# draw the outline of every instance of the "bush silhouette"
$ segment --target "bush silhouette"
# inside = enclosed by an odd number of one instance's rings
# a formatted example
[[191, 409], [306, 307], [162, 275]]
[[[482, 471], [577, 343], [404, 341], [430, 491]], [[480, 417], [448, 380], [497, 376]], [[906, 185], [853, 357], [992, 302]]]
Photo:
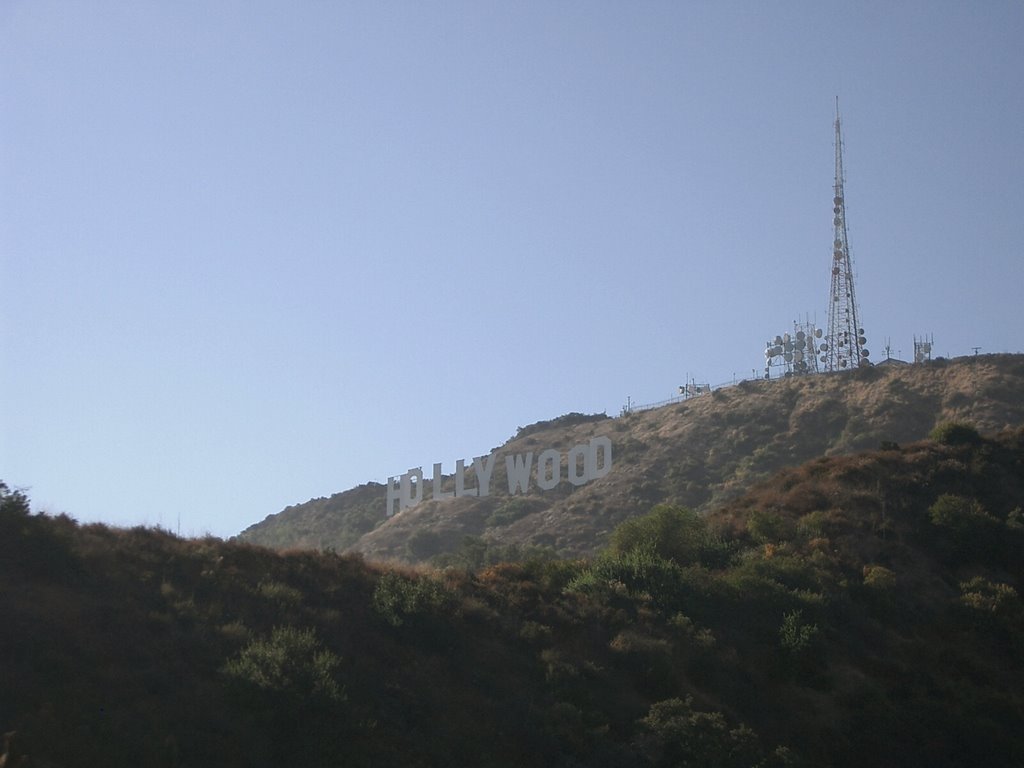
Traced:
[[953, 494], [942, 494], [929, 509], [929, 519], [934, 525], [952, 530], [959, 533], [967, 533], [975, 531], [994, 521], [977, 500]]
[[341, 661], [339, 657], [323, 647], [312, 629], [300, 629], [293, 627], [275, 627], [268, 638], [258, 638], [249, 643], [236, 658], [229, 660], [224, 669], [229, 677], [266, 692], [285, 695], [298, 700], [309, 699], [338, 702], [344, 700], [344, 693], [334, 676]]
[[929, 435], [930, 439], [946, 445], [973, 445], [981, 442], [981, 436], [973, 426], [960, 422], [946, 422], [935, 427]]
[[450, 602], [451, 597], [440, 582], [429, 577], [417, 578], [410, 578], [396, 572], [386, 572], [380, 578], [373, 594], [372, 603], [375, 610], [388, 623], [396, 627], [401, 626], [411, 619], [428, 615], [441, 609]]
[[709, 531], [705, 519], [696, 512], [687, 508], [660, 503], [645, 515], [627, 520], [612, 532], [608, 549], [611, 555], [625, 555], [636, 549], [644, 549], [659, 557], [683, 566], [698, 562], [709, 567], [723, 565], [730, 553], [722, 540]]
[[14, 518], [26, 516], [30, 515], [30, 505], [27, 496], [22, 492], [16, 489], [12, 490], [2, 481], [0, 481], [0, 515]]

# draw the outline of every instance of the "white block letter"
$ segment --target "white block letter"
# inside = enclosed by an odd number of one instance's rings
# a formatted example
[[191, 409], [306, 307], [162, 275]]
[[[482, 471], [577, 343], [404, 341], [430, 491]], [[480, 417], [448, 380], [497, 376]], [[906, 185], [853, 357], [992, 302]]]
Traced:
[[386, 517], [394, 516], [395, 512], [393, 509], [394, 504], [397, 503], [399, 513], [402, 509], [401, 498], [401, 487], [399, 478], [393, 477], [389, 477], [387, 481], [387, 486], [386, 507], [385, 511]]
[[485, 497], [489, 495], [489, 487], [492, 471], [494, 467], [495, 457], [493, 453], [486, 457], [476, 457], [473, 461], [473, 466], [477, 479], [480, 497]]
[[464, 460], [460, 459], [456, 463], [455, 488], [455, 494], [457, 497], [466, 496], [478, 496], [478, 488], [473, 488], [465, 489], [464, 484], [465, 480], [464, 475], [465, 471]]
[[443, 499], [453, 497], [453, 492], [446, 492], [442, 491], [442, 486], [443, 478], [441, 469], [442, 467], [441, 463], [433, 463], [432, 497], [435, 499]]
[[560, 473], [561, 463], [560, 453], [553, 449], [548, 449], [541, 453], [538, 459], [536, 480], [539, 487], [543, 490], [550, 490], [556, 487], [559, 483], [561, 479]]
[[[410, 470], [401, 476], [401, 498], [400, 505], [403, 510], [416, 504], [422, 501], [423, 487], [423, 477], [422, 468], [415, 468]], [[413, 478], [416, 478], [416, 482], [413, 482]]]
[[575, 486], [580, 486], [586, 483], [589, 479], [589, 466], [590, 462], [589, 458], [590, 450], [588, 446], [580, 444], [573, 447], [569, 452], [567, 457], [568, 467], [568, 480]]
[[[606, 436], [601, 436], [590, 439], [587, 461], [587, 479], [590, 480], [601, 478], [608, 474], [612, 467], [612, 445], [610, 439]], [[599, 449], [603, 449], [603, 462], [598, 466], [598, 453]]]
[[505, 456], [507, 474], [509, 495], [514, 495], [519, 488], [524, 493], [528, 492], [529, 476], [533, 458], [533, 452], [528, 452], [524, 455]]

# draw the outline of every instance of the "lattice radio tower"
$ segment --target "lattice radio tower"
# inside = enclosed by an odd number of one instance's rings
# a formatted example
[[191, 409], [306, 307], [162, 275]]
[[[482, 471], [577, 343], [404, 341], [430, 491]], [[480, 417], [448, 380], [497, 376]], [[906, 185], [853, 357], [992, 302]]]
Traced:
[[860, 325], [854, 285], [854, 277], [848, 239], [846, 219], [840, 119], [837, 96], [836, 103], [835, 139], [834, 230], [834, 242], [827, 336], [821, 350], [821, 359], [826, 371], [837, 371], [869, 364], [864, 330]]

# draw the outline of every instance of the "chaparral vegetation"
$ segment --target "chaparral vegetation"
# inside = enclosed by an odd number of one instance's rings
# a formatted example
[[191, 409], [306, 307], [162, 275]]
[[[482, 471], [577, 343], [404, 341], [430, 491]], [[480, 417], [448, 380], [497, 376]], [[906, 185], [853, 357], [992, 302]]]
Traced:
[[[883, 449], [818, 459], [779, 471], [708, 511], [662, 503], [624, 521], [586, 558], [470, 537], [429, 566], [382, 565], [327, 549], [272, 550], [246, 542], [179, 538], [159, 528], [117, 529], [31, 512], [27, 493], [0, 483], [0, 714], [10, 764], [28, 754], [35, 766], [614, 766], [1018, 766], [1024, 764], [1024, 516], [1024, 429], [988, 434], [962, 422], [918, 443], [889, 440]], [[504, 520], [532, 512], [529, 498], [491, 512]]]

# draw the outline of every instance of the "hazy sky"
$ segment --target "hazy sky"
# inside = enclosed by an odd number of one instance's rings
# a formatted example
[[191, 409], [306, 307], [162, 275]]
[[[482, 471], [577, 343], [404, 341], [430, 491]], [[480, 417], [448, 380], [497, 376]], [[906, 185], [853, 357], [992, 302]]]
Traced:
[[4, 0], [0, 16], [0, 479], [28, 490], [36, 508], [119, 525], [146, 524], [227, 537], [291, 504], [441, 461], [446, 471], [503, 443], [518, 427], [573, 411], [618, 413], [628, 396], [640, 404], [669, 398], [687, 377], [716, 385], [762, 371], [764, 342], [805, 316], [826, 324], [832, 243], [833, 124], [836, 95], [844, 118], [847, 211], [860, 310], [872, 357], [911, 356], [914, 335], [935, 334], [935, 354], [951, 356], [1024, 349], [1022, 234], [1024, 160], [1024, 2], [978, 2], [188, 2]]

